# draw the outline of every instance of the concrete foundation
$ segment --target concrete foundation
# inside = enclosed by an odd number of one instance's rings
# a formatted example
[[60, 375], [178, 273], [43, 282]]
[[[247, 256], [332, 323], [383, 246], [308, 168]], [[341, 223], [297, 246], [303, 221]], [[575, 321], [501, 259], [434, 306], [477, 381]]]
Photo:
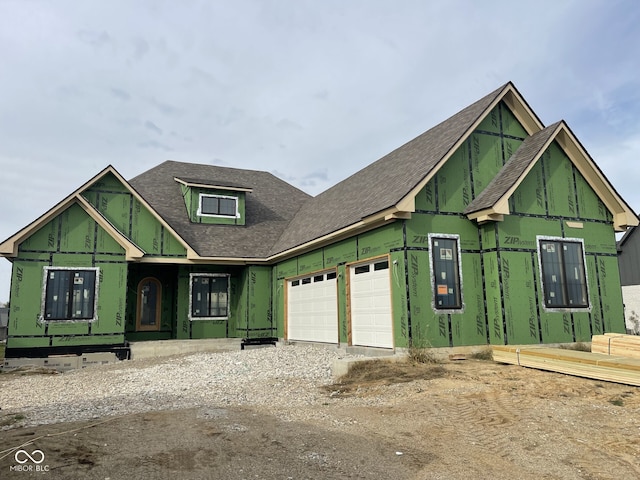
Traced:
[[203, 339], [199, 340], [195, 339], [183, 340], [164, 340], [137, 342], [130, 343], [130, 359], [134, 360], [148, 358], [153, 358], [205, 352], [220, 352], [241, 350], [242, 339], [238, 338], [224, 338], [222, 339]]

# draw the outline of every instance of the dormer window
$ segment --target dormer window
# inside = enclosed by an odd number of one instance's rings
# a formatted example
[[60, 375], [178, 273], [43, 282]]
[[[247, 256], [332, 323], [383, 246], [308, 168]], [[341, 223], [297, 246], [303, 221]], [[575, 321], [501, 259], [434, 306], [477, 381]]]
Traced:
[[218, 195], [200, 194], [199, 199], [200, 199], [197, 215], [202, 216], [224, 217], [239, 218], [238, 206], [238, 202], [236, 197]]
[[214, 180], [175, 177], [174, 180], [179, 183], [189, 219], [193, 223], [198, 223], [214, 225], [245, 225], [246, 215], [246, 196], [252, 192], [252, 188], [239, 186], [231, 182], [220, 181], [220, 179]]

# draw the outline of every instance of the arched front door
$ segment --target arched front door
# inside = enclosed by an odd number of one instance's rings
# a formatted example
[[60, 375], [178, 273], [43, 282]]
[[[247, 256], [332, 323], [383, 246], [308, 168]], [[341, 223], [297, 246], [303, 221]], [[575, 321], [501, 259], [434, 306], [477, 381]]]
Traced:
[[136, 327], [136, 331], [156, 331], [160, 330], [161, 322], [161, 311], [162, 285], [156, 278], [150, 277], [146, 277], [138, 283], [137, 296], [137, 304]]

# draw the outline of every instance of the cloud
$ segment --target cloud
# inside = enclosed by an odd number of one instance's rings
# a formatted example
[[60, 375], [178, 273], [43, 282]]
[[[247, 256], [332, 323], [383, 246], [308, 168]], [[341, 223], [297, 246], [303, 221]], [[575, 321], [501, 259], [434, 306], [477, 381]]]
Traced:
[[168, 116], [177, 116], [182, 114], [184, 110], [181, 108], [176, 107], [167, 103], [161, 102], [152, 97], [151, 101], [152, 105], [158, 109], [159, 111]]
[[90, 45], [94, 47], [101, 47], [112, 43], [112, 40], [108, 33], [104, 30], [99, 32], [95, 31], [85, 30], [84, 29], [77, 32], [77, 38], [82, 42], [86, 44]]
[[146, 128], [158, 134], [159, 135], [163, 135], [163, 131], [151, 121], [147, 120], [144, 124], [145, 128]]
[[124, 101], [128, 101], [132, 98], [131, 97], [127, 92], [119, 88], [112, 87], [111, 89], [110, 87], [110, 93], [117, 98]]
[[144, 39], [140, 38], [133, 38], [134, 52], [134, 56], [135, 60], [139, 61], [143, 59], [150, 49], [149, 45]]

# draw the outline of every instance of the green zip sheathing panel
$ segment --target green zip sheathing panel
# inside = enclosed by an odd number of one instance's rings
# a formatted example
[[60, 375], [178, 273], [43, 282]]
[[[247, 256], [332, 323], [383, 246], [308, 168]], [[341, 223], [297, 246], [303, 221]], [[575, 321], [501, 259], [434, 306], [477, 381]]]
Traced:
[[[18, 257], [13, 262], [8, 348], [24, 348], [50, 346], [72, 346], [123, 344], [127, 267], [123, 249], [79, 206], [74, 204], [35, 232], [18, 246]], [[57, 321], [41, 322], [44, 272], [44, 267], [78, 268], [99, 267], [97, 310], [95, 321]]]
[[502, 307], [502, 303], [500, 278], [500, 273], [498, 265], [498, 253], [494, 251], [488, 252], [482, 254], [484, 269], [486, 315], [489, 334], [490, 344], [495, 344], [499, 345], [506, 344], [504, 328], [504, 319]]
[[326, 269], [337, 265], [356, 261], [358, 257], [358, 252], [355, 240], [353, 239], [348, 239], [326, 247], [324, 249], [324, 265]]
[[[192, 186], [181, 185], [182, 194], [185, 201], [185, 205], [189, 214], [190, 221], [194, 223], [213, 224], [222, 224], [245, 225], [245, 192], [228, 190], [223, 190], [211, 188], [191, 187]], [[226, 217], [201, 216], [197, 214], [200, 206], [200, 194], [209, 195], [217, 195], [227, 197], [236, 197], [238, 214], [238, 218]]]
[[143, 250], [147, 256], [172, 257], [186, 257], [186, 250], [175, 237], [167, 231], [164, 227], [142, 203], [136, 199], [122, 183], [113, 174], [107, 174], [83, 192], [82, 195], [124, 235]]
[[[177, 289], [178, 267], [174, 265], [152, 264], [141, 264], [133, 263], [129, 265], [127, 306], [126, 311], [126, 338], [130, 341], [140, 341], [170, 339], [175, 338], [176, 326], [176, 299]], [[139, 283], [148, 278], [157, 280], [161, 285], [160, 324], [159, 331], [136, 331]]]
[[579, 211], [579, 217], [583, 219], [587, 219], [602, 220], [608, 223], [612, 223], [613, 217], [607, 208], [581, 174], [575, 169], [574, 171]]
[[484, 292], [482, 280], [482, 265], [481, 258], [478, 253], [466, 253], [462, 252], [462, 284], [464, 304], [464, 314], [450, 314], [452, 329], [452, 342], [454, 346], [475, 345], [487, 344], [487, 339], [486, 318], [484, 302]]
[[406, 221], [406, 241], [407, 247], [414, 248], [428, 248], [428, 234], [455, 234], [460, 236], [460, 246], [461, 250], [479, 250], [479, 244], [478, 229], [475, 223], [463, 216], [453, 215], [440, 215], [417, 212], [412, 214], [411, 219]]
[[541, 159], [544, 171], [545, 187], [548, 211], [550, 215], [572, 218], [577, 218], [576, 205], [576, 198], [573, 175], [573, 164], [559, 147], [556, 142], [553, 142], [544, 153]]
[[[596, 258], [597, 262], [598, 282], [599, 298], [604, 328], [604, 333], [626, 333], [624, 318], [622, 292], [620, 284], [619, 266], [616, 257], [597, 255]], [[598, 304], [593, 306], [598, 309]]]
[[241, 289], [238, 300], [239, 305], [237, 319], [235, 323], [235, 331], [233, 336], [250, 339], [274, 337], [276, 333], [272, 320], [271, 296], [272, 282], [271, 267], [259, 266], [250, 266], [243, 270], [240, 283]]
[[390, 275], [391, 279], [391, 299], [393, 322], [394, 347], [409, 347], [410, 334], [409, 329], [409, 316], [407, 302], [407, 288], [405, 272], [405, 259], [403, 251], [397, 251], [391, 253]]
[[298, 273], [307, 273], [317, 271], [324, 269], [324, 251], [321, 249], [302, 255], [298, 257]]
[[338, 310], [339, 332], [340, 343], [344, 344], [348, 344], [348, 328], [347, 317], [348, 313], [347, 294], [346, 296], [347, 288], [346, 281], [348, 272], [345, 264], [337, 265], [337, 277], [338, 299]]
[[278, 319], [284, 319], [285, 306], [285, 297], [284, 293], [286, 287], [284, 278], [278, 278], [278, 273], [276, 268], [271, 268], [272, 290], [271, 296], [272, 300], [272, 318], [273, 336], [280, 338], [285, 338], [284, 325], [284, 320], [282, 322]]
[[402, 222], [394, 222], [394, 223], [360, 235], [357, 237], [358, 251], [358, 260], [365, 259], [385, 254], [396, 248], [401, 248], [403, 245], [403, 237]]
[[481, 123], [476, 130], [504, 135], [509, 137], [526, 138], [528, 135], [526, 131], [512, 113], [505, 103], [501, 101], [497, 107], [493, 109], [485, 119]]

